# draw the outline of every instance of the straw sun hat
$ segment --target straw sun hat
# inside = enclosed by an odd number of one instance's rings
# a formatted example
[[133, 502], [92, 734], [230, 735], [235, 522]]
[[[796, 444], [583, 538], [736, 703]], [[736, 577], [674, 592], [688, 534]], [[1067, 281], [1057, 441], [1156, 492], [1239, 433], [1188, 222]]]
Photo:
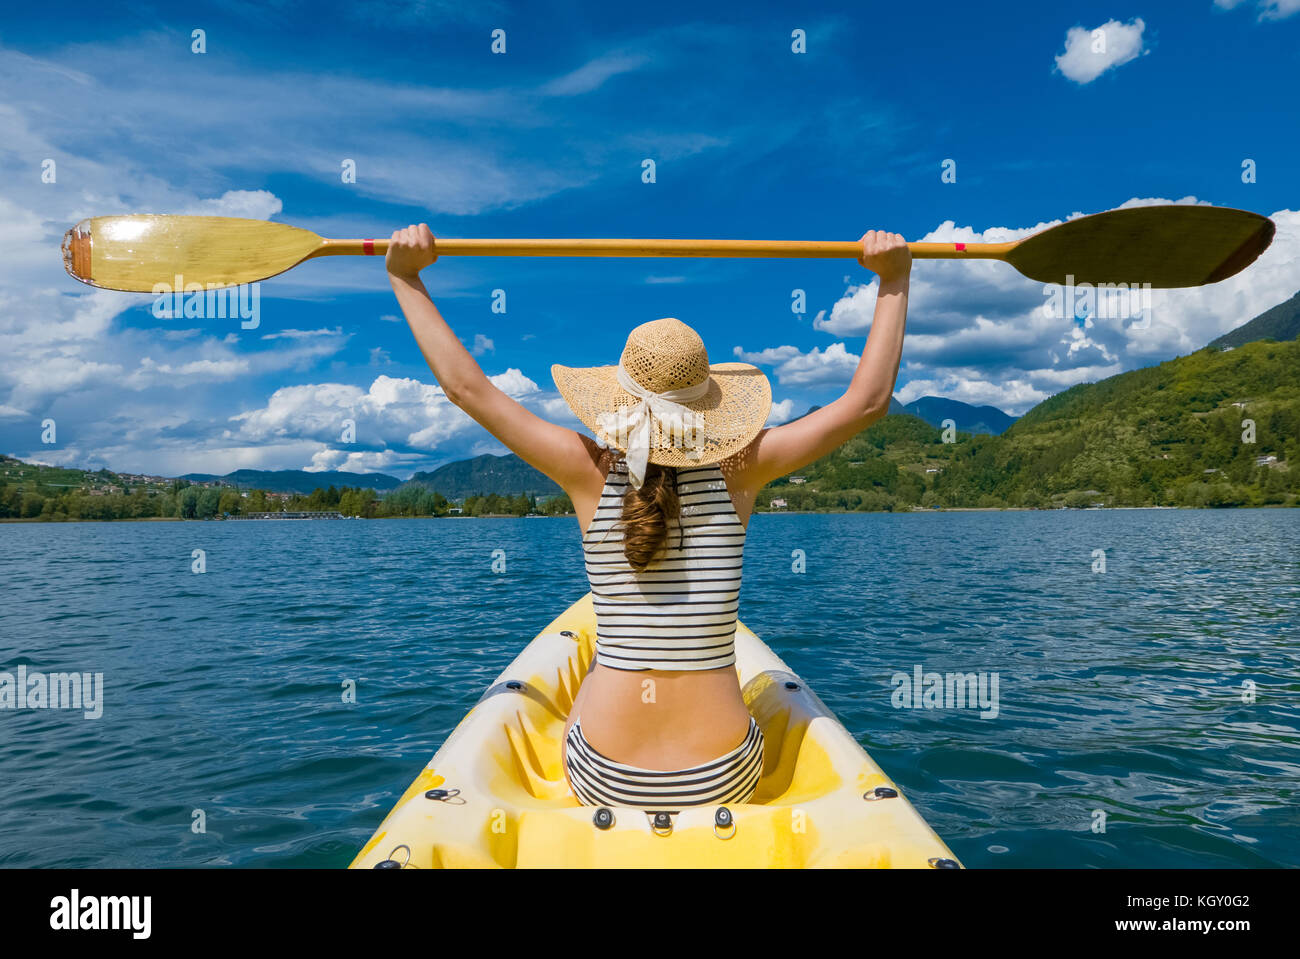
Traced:
[[646, 462], [675, 467], [701, 466], [716, 463], [747, 446], [763, 427], [771, 408], [771, 389], [767, 377], [756, 367], [743, 363], [709, 364], [707, 350], [695, 330], [675, 318], [662, 318], [639, 325], [630, 332], [619, 365], [581, 368], [552, 365], [552, 375], [562, 396], [580, 419], [601, 442], [625, 452], [633, 485], [640, 486]]

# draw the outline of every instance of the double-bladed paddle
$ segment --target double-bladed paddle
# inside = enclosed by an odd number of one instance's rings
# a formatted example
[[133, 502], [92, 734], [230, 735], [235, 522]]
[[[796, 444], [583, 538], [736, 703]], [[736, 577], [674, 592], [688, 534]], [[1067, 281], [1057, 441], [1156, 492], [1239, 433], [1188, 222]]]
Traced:
[[[1160, 205], [1119, 209], [1073, 219], [1020, 239], [1001, 243], [909, 242], [913, 258], [1004, 260], [1029, 278], [1046, 283], [1124, 284], [1162, 288], [1199, 286], [1233, 276], [1255, 260], [1271, 243], [1275, 230], [1272, 220], [1252, 212], [1204, 205]], [[311, 258], [333, 255], [384, 255], [388, 240], [328, 240], [308, 230], [273, 222], [239, 218], [169, 215], [122, 215], [89, 218], [67, 232], [63, 245], [64, 263], [71, 276], [96, 287], [133, 292], [155, 292], [162, 288], [218, 288], [263, 280], [284, 272]], [[461, 239], [436, 237], [437, 256], [519, 256], [859, 258], [859, 242], [657, 239]]]

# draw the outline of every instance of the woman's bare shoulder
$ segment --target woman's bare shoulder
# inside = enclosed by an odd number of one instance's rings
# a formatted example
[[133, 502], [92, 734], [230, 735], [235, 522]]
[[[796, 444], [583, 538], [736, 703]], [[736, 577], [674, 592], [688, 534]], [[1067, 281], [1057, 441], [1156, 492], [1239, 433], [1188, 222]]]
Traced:
[[754, 468], [757, 462], [757, 448], [768, 429], [764, 429], [747, 445], [718, 463], [730, 490], [742, 490], [757, 485], [754, 476]]

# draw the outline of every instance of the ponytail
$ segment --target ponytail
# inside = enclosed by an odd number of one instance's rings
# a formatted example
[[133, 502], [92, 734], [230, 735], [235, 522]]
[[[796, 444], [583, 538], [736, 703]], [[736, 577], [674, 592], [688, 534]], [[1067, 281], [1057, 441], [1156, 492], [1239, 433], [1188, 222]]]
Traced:
[[640, 490], [628, 485], [624, 494], [621, 516], [624, 552], [629, 565], [638, 572], [647, 568], [667, 543], [671, 521], [677, 521], [680, 529], [679, 505], [675, 469], [648, 463], [644, 482]]

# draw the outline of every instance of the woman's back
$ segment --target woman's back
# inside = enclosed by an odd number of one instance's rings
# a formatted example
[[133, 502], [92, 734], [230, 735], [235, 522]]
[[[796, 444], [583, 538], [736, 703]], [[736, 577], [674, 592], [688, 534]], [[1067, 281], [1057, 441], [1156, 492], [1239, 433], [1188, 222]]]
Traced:
[[664, 481], [675, 488], [677, 515], [663, 517], [662, 540], [649, 567], [635, 569], [625, 548], [624, 500], [628, 487], [626, 463], [619, 458], [610, 469], [595, 516], [583, 536], [584, 557], [597, 619], [596, 660], [603, 666], [626, 670], [699, 671], [735, 665], [734, 643], [746, 529], [731, 502], [722, 472], [717, 465], [679, 469]]
[[569, 721], [581, 718], [583, 731], [594, 750], [649, 769], [675, 769], [713, 758], [734, 747], [745, 736], [749, 720], [734, 669], [734, 639], [746, 528], [737, 513], [719, 466], [680, 468], [675, 473], [678, 515], [669, 519], [667, 540], [646, 569], [634, 569], [624, 552], [623, 498], [627, 488], [626, 462], [618, 458], [611, 466], [597, 508], [583, 535], [584, 556], [597, 616], [596, 664], [583, 685]]

